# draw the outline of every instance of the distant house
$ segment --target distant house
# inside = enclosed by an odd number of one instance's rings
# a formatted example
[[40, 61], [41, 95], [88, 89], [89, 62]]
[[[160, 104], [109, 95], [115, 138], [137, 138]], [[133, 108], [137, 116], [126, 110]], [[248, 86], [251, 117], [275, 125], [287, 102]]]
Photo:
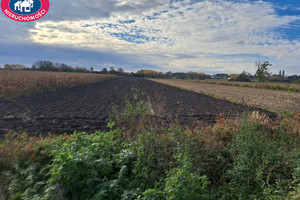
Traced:
[[280, 75], [274, 74], [270, 77], [276, 79], [282, 79], [282, 75], [278, 74]]
[[295, 81], [300, 80], [300, 74], [299, 76], [295, 75], [291, 75], [293, 76], [289, 76], [288, 75], [287, 80], [291, 82]]

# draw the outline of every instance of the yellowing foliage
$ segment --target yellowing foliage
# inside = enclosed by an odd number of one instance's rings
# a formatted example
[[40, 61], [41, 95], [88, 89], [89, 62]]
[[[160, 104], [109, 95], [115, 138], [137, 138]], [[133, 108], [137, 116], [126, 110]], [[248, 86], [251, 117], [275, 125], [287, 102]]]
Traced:
[[239, 74], [231, 74], [228, 76], [232, 79], [234, 79], [238, 78]]

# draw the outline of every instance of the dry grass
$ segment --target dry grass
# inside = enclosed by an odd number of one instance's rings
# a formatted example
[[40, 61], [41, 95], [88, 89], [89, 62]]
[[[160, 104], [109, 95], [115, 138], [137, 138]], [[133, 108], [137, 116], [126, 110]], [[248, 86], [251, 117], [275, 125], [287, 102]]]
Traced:
[[261, 124], [267, 125], [270, 122], [270, 118], [264, 113], [260, 113], [259, 111], [253, 111], [250, 115], [249, 113], [249, 118], [258, 122]]
[[115, 76], [109, 75], [96, 74], [84, 73], [76, 73], [54, 72], [49, 72], [27, 71], [20, 71], [4, 70], [0, 70], [0, 97], [11, 97], [39, 92], [65, 88], [72, 87], [78, 85], [100, 81], [105, 79], [114, 77]]
[[[279, 82], [275, 83], [265, 82], [242, 82], [234, 81], [216, 80], [200, 80], [201, 83], [213, 84], [222, 85], [232, 86], [241, 87], [257, 88], [264, 89], [283, 90], [287, 91], [296, 92], [300, 92], [300, 84], [294, 83], [285, 83]], [[199, 80], [195, 80], [193, 81], [199, 82]]]
[[239, 103], [259, 107], [273, 111], [279, 111], [286, 110], [294, 112], [300, 111], [300, 93], [262, 89], [242, 87], [228, 86], [214, 84], [210, 84], [198, 82], [190, 80], [161, 79], [150, 79], [153, 81], [169, 85], [196, 92]]

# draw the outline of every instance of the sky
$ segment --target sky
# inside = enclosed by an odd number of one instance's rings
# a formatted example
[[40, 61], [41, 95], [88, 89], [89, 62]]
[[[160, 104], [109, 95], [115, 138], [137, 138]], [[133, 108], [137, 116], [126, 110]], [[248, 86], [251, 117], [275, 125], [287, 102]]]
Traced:
[[36, 60], [48, 60], [73, 66], [83, 66], [100, 70], [105, 67], [123, 68], [127, 71], [136, 71], [142, 69], [151, 69], [160, 71], [185, 72], [192, 71], [212, 74], [217, 73], [240, 73], [244, 71], [254, 73], [256, 68], [255, 61], [268, 61], [274, 65], [269, 70], [275, 74], [284, 69], [287, 75], [300, 74], [300, 0], [138, 0], [74, 0], [70, 1], [50, 0], [50, 8], [46, 16], [39, 20], [27, 23], [16, 22], [8, 18], [0, 11], [0, 65], [8, 64], [24, 64], [30, 67]]

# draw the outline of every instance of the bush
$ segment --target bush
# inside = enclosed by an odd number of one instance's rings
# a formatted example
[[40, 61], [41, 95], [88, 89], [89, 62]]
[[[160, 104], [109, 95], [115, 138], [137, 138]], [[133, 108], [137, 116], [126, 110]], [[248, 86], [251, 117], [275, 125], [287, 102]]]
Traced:
[[49, 180], [51, 187], [57, 189], [62, 189], [64, 196], [69, 199], [119, 199], [123, 196], [132, 196], [131, 200], [136, 195], [131, 189], [136, 187], [134, 184], [134, 177], [132, 172], [133, 166], [136, 156], [134, 151], [130, 149], [130, 144], [125, 147], [127, 143], [115, 143], [115, 141], [120, 141], [114, 138], [113, 132], [105, 133], [98, 132], [92, 135], [88, 135], [80, 133], [73, 136], [66, 140], [64, 144], [58, 148], [52, 151], [54, 158], [52, 162], [50, 171], [51, 177]]
[[251, 81], [250, 76], [250, 74], [244, 71], [234, 80], [237, 81], [250, 82]]
[[191, 164], [188, 160], [187, 156], [181, 154], [176, 157], [179, 162], [181, 162], [181, 166], [175, 168], [168, 172], [164, 183], [161, 188], [149, 189], [144, 192], [144, 199], [165, 199], [170, 200], [174, 199], [179, 200], [192, 199], [190, 200], [197, 199], [208, 199], [208, 191], [207, 187], [209, 182], [207, 178], [204, 176], [201, 177], [191, 171]]
[[293, 185], [292, 179], [294, 171], [299, 164], [300, 155], [297, 146], [295, 138], [292, 134], [288, 134], [286, 130], [281, 126], [272, 131], [265, 126], [255, 122], [244, 120], [240, 128], [239, 132], [234, 138], [230, 147], [231, 154], [234, 159], [232, 168], [228, 170], [227, 175], [229, 182], [227, 186], [233, 199], [263, 199], [268, 198], [272, 199], [284, 196], [288, 194], [291, 186]]
[[110, 122], [111, 122], [119, 129], [123, 132], [127, 132], [126, 136], [133, 138], [137, 136], [139, 131], [145, 132], [144, 128], [145, 130], [150, 129], [148, 120], [147, 115], [148, 117], [148, 112], [146, 104], [144, 101], [136, 102], [138, 103], [133, 103], [128, 100], [126, 100], [124, 109], [122, 110], [115, 106], [114, 105], [113, 110], [109, 118]]

